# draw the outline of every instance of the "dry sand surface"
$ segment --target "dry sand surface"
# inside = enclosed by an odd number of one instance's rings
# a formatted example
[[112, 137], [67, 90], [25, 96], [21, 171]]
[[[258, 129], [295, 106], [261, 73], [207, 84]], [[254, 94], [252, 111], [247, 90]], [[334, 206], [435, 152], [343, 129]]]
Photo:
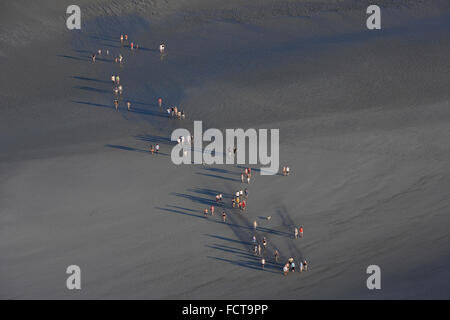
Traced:
[[[365, 27], [367, 1], [174, 1], [78, 1], [82, 11], [82, 30], [69, 32], [65, 25], [65, 11], [70, 1], [10, 1], [0, 3], [0, 112], [0, 298], [125, 299], [403, 299], [450, 298], [450, 7], [448, 1], [376, 1], [382, 9], [382, 30], [370, 31]], [[217, 192], [223, 193], [228, 207], [233, 192], [242, 187], [239, 176], [243, 165], [174, 165], [171, 161], [171, 132], [178, 127], [192, 128], [193, 120], [203, 120], [203, 128], [280, 128], [280, 162], [291, 166], [292, 176], [260, 176], [256, 165], [245, 214], [227, 208], [228, 222], [222, 224], [219, 212], [205, 220], [201, 211], [212, 203]], [[252, 253], [253, 220], [259, 222], [258, 239], [268, 238], [268, 261], [264, 271]], [[124, 87], [124, 99], [133, 102], [129, 113], [122, 103], [118, 112], [113, 109], [110, 75], [119, 73]], [[309, 260], [309, 271], [282, 276], [282, 264], [290, 256]], [[66, 266], [79, 265], [82, 271], [82, 290], [69, 291], [66, 287]], [[160, 95], [166, 105], [181, 105], [188, 115], [185, 121], [170, 119], [155, 104]], [[366, 289], [366, 267], [373, 264], [381, 266], [382, 290]], [[141, 48], [133, 52], [120, 45], [119, 35], [126, 32]], [[99, 48], [112, 52], [93, 63], [89, 56]], [[293, 240], [293, 227], [304, 225], [304, 238]], [[122, 53], [126, 59], [122, 67], [112, 61], [112, 56]], [[149, 154], [149, 145], [160, 143], [161, 155]], [[271, 254], [276, 247], [280, 251], [281, 263], [274, 263]], [[157, 46], [164, 41], [168, 47], [162, 60]]]

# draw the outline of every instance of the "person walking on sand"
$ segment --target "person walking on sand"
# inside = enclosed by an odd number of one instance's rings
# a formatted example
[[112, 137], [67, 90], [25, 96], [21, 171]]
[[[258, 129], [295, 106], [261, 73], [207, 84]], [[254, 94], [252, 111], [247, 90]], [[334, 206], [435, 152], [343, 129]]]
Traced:
[[226, 221], [226, 218], [227, 216], [224, 210], [222, 213], [222, 220], [225, 224]]
[[124, 38], [125, 37], [121, 34], [120, 39], [120, 41], [123, 45]]
[[261, 259], [262, 269], [264, 270], [265, 263], [265, 259], [263, 258]]
[[303, 264], [302, 260], [300, 260], [299, 265], [299, 272], [303, 272]]
[[129, 112], [131, 108], [131, 102], [129, 101], [127, 101], [127, 108]]
[[96, 54], [94, 54], [96, 53], [92, 54], [92, 60], [95, 64], [96, 58]]
[[208, 210], [206, 207], [204, 210], [204, 217], [207, 218], [208, 214]]
[[257, 228], [257, 223], [256, 219], [253, 223], [254, 230], [258, 229]]
[[244, 191], [245, 197], [245, 199], [248, 199], [248, 190], [246, 187]]
[[258, 255], [261, 256], [261, 250], [262, 252], [261, 248], [261, 245], [258, 244]]
[[300, 226], [299, 230], [300, 236], [301, 239], [303, 236], [303, 226]]
[[294, 260], [291, 256], [288, 260], [288, 264], [290, 265]]
[[258, 246], [255, 244], [253, 248], [253, 251], [254, 255], [257, 255]]
[[235, 198], [233, 196], [232, 201], [232, 207], [235, 208], [236, 204]]
[[293, 260], [292, 263], [290, 265], [291, 271], [294, 272], [295, 272], [295, 263]]
[[114, 105], [117, 112], [118, 109], [119, 101], [116, 99], [114, 101]]
[[214, 216], [214, 211], [215, 209], [213, 205], [211, 205], [210, 209], [211, 213], [211, 216]]
[[298, 237], [298, 230], [296, 226], [294, 229], [294, 238], [297, 239]]
[[245, 200], [243, 200], [241, 206], [241, 208], [244, 212], [245, 210], [246, 204]]
[[286, 174], [288, 177], [290, 173], [290, 169], [287, 165], [286, 170]]
[[241, 182], [244, 183], [244, 174], [241, 174]]
[[162, 107], [162, 103], [163, 101], [161, 97], [159, 97], [158, 100], [158, 105], [161, 109]]
[[250, 184], [250, 175], [248, 175], [247, 178], [247, 184]]
[[152, 154], [153, 156], [155, 149], [154, 151], [154, 147], [152, 144], [150, 147], [150, 151]]
[[307, 267], [308, 265], [306, 260], [304, 260], [303, 263], [303, 267], [304, 271], [307, 271]]
[[289, 264], [288, 263], [284, 265], [283, 270], [284, 275], [285, 277], [288, 273], [289, 269]]
[[112, 75], [111, 78], [112, 83], [115, 84], [116, 80], [116, 79], [115, 75]]
[[255, 245], [256, 243], [256, 236], [254, 235], [253, 234], [252, 241]]
[[274, 257], [276, 262], [278, 262], [279, 254], [278, 250], [276, 249], [274, 252]]
[[156, 144], [155, 149], [155, 151], [158, 155], [160, 147], [159, 144]]

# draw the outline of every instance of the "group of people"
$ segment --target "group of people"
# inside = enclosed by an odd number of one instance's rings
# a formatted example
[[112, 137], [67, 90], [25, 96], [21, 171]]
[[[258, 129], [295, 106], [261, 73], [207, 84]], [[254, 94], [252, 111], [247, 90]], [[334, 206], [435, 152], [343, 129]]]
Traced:
[[[114, 106], [117, 111], [119, 108], [119, 101], [123, 93], [123, 87], [120, 83], [120, 75], [112, 75], [111, 80], [113, 84], [114, 102]], [[123, 47], [129, 45], [129, 46], [132, 51], [139, 48], [139, 45], [135, 44], [133, 41], [129, 42], [128, 34], [120, 34], [120, 41]], [[176, 107], [170, 109], [169, 116], [177, 117], [179, 119], [185, 119], [185, 114], [183, 110], [178, 111]], [[103, 53], [102, 49], [98, 49], [97, 51], [93, 53], [91, 57], [93, 62], [96, 63], [97, 56], [101, 56]], [[124, 63], [124, 58], [120, 52], [119, 55], [113, 59], [115, 62], [121, 65]], [[159, 45], [161, 55], [163, 55], [165, 51], [165, 44], [163, 43]], [[126, 101], [127, 110], [131, 110], [131, 101]], [[162, 98], [158, 98], [158, 104], [161, 109], [162, 107]], [[109, 49], [105, 50], [107, 56], [111, 55]]]
[[298, 239], [298, 237], [302, 238], [303, 236], [303, 226], [298, 227], [300, 228], [294, 227], [294, 238], [297, 239]]
[[246, 201], [248, 198], [248, 190], [246, 187], [244, 190], [240, 189], [239, 191], [236, 191], [235, 195], [232, 199], [232, 207], [235, 208], [237, 207], [238, 208], [244, 211], [246, 206]]
[[149, 150], [152, 154], [152, 155], [156, 153], [157, 155], [159, 152], [160, 147], [159, 144], [153, 145], [154, 144], [150, 145], [150, 150]]
[[176, 118], [180, 120], [183, 119], [184, 121], [185, 117], [185, 113], [183, 109], [180, 109], [176, 106], [172, 107], [167, 109], [169, 119], [171, 117]]
[[289, 166], [283, 166], [282, 168], [282, 172], [283, 176], [289, 176], [290, 172], [290, 170]]
[[[263, 236], [259, 244], [257, 238], [258, 225], [256, 220], [253, 222], [254, 232], [252, 239], [253, 247], [253, 252], [255, 256], [261, 257], [261, 263], [263, 270], [265, 266], [268, 242], [267, 238]], [[248, 188], [237, 190], [232, 198], [231, 208], [238, 208], [243, 211], [246, 209], [248, 197]], [[118, 110], [119, 104], [119, 100], [122, 96], [123, 90], [119, 75], [112, 75], [111, 80], [113, 85], [114, 103], [116, 110]], [[167, 109], [168, 116], [180, 119], [185, 119], [185, 114], [183, 110], [176, 106]], [[226, 223], [227, 215], [224, 209], [223, 194], [220, 193], [215, 196], [216, 201], [216, 205], [223, 208], [221, 216], [223, 223]], [[247, 166], [240, 175], [242, 183], [250, 184], [252, 172], [251, 168]], [[283, 267], [283, 272], [285, 276], [290, 272], [295, 272], [295, 264], [294, 260], [291, 256]], [[209, 208], [205, 208], [203, 212], [206, 219], [209, 215], [214, 216], [216, 208], [213, 204]], [[303, 226], [294, 228], [294, 238], [303, 238]], [[299, 260], [299, 268], [300, 272], [307, 270], [308, 265], [306, 259]], [[178, 137], [178, 144], [191, 143], [192, 136], [186, 137]], [[153, 154], [158, 154], [160, 149], [159, 144], [152, 144], [149, 151]], [[128, 34], [120, 36], [121, 45], [128, 44]], [[290, 168], [287, 166], [283, 166], [282, 171], [283, 176], [288, 176], [290, 173]], [[280, 255], [276, 248], [273, 253], [275, 262], [278, 263]], [[116, 62], [122, 64], [125, 60], [120, 53], [115, 59]], [[94, 63], [97, 56], [102, 54], [102, 50], [99, 50], [91, 56]], [[159, 47], [161, 55], [165, 54], [165, 45], [163, 42]], [[162, 109], [163, 105], [163, 101], [160, 96], [157, 100], [159, 108]], [[131, 50], [138, 49], [138, 45], [130, 42], [129, 46]], [[131, 102], [127, 100], [127, 109], [130, 110], [131, 106]], [[231, 152], [236, 154], [237, 150], [235, 146]], [[109, 50], [106, 50], [106, 55], [110, 54]], [[267, 219], [270, 220], [270, 215]]]
[[[98, 55], [102, 55], [102, 50], [100, 49], [98, 49], [97, 52], [94, 52], [91, 57], [92, 60], [95, 64], [97, 56]], [[106, 51], [107, 56], [108, 54], [109, 56], [109, 52], [110, 53], [108, 49]]]
[[241, 173], [241, 181], [242, 183], [247, 182], [247, 184], [250, 184], [251, 174], [251, 168], [249, 167], [247, 168], [245, 168], [243, 173]]
[[178, 137], [177, 142], [179, 144], [183, 144], [185, 143], [190, 144], [191, 142], [192, 139], [193, 141], [193, 136], [188, 135], [186, 136], [182, 136]]
[[[294, 258], [290, 257], [286, 263], [283, 268], [283, 272], [285, 276], [289, 273], [287, 272], [295, 272], [295, 265]], [[306, 260], [304, 259], [299, 261], [299, 270], [300, 272], [307, 271], [308, 265]]]

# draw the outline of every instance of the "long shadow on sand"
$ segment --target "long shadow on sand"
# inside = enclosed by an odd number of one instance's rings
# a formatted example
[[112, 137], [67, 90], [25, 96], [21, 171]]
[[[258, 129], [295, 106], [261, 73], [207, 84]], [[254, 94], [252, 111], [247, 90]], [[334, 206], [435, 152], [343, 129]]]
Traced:
[[171, 141], [170, 138], [165, 137], [161, 136], [151, 135], [138, 135], [134, 137], [142, 141], [153, 143], [165, 144], [170, 145], [176, 144], [176, 142], [175, 141]]
[[79, 80], [91, 81], [101, 83], [106, 83], [110, 84], [112, 82], [110, 81], [103, 80], [91, 78], [78, 76], [72, 76], [72, 78]]
[[137, 101], [133, 100], [129, 100], [132, 104], [136, 104], [148, 106], [154, 107], [158, 107], [154, 104], [153, 104]]
[[65, 55], [56, 55], [59, 57], [70, 59], [82, 61], [89, 61], [89, 58], [85, 57], [86, 58], [78, 57], [71, 56]]
[[[260, 266], [260, 257], [256, 255], [249, 250], [242, 249], [229, 246], [221, 244], [214, 244], [212, 245], [206, 245], [207, 247], [225, 252], [230, 253], [232, 253], [242, 258], [246, 258], [254, 261], [256, 260]], [[261, 255], [265, 257], [266, 263], [265, 268], [275, 268], [279, 270], [281, 266], [277, 263], [273, 257], [269, 258], [268, 256], [268, 252], [264, 253]], [[249, 248], [253, 246], [252, 245], [247, 247]]]
[[238, 179], [232, 178], [220, 176], [218, 175], [204, 173], [198, 172], [195, 174], [211, 177], [221, 179], [234, 182], [242, 182]]
[[162, 113], [146, 109], [136, 108], [137, 107], [132, 107], [129, 111], [129, 112], [142, 114], [144, 115], [148, 115], [156, 117], [162, 117], [167, 118]]
[[265, 268], [263, 270], [261, 266], [260, 260], [256, 258], [251, 260], [234, 260], [216, 257], [208, 256], [208, 258], [217, 260], [222, 262], [226, 262], [231, 264], [250, 269], [260, 271], [274, 273], [279, 273], [273, 270], [279, 270], [280, 268], [279, 266], [275, 266], [266, 262]]
[[[233, 240], [237, 243], [247, 243], [246, 239], [250, 239], [253, 231], [254, 233], [254, 229], [252, 226], [240, 225], [236, 223], [232, 222], [223, 222], [214, 218], [210, 216], [206, 217], [202, 213], [195, 214], [183, 211], [182, 210], [186, 210], [193, 212], [199, 212], [191, 209], [187, 209], [180, 207], [172, 206], [168, 205], [168, 206], [178, 208], [176, 209], [157, 207], [154, 208], [161, 210], [168, 212], [173, 213], [190, 216], [210, 221], [210, 222], [222, 224], [232, 228], [235, 233], [239, 231], [236, 230], [239, 229], [246, 231], [249, 231], [249, 233], [239, 233], [238, 238], [241, 240]], [[255, 230], [265, 233], [283, 237], [291, 237], [291, 235], [285, 232], [263, 227], [259, 227]], [[225, 238], [221, 239], [225, 241]], [[183, 209], [181, 210], [176, 210], [178, 209]], [[232, 241], [232, 239], [229, 240]]]
[[234, 172], [233, 171], [224, 169], [216, 168], [211, 168], [205, 167], [201, 169], [213, 172], [228, 174], [238, 174]]
[[218, 193], [219, 195], [220, 191], [211, 189], [203, 188], [195, 188], [193, 189], [188, 189], [188, 191], [197, 193], [205, 195], [215, 197]]
[[[152, 111], [133, 107], [131, 109], [127, 111], [127, 112], [140, 114], [153, 116], [157, 117], [161, 117], [162, 115]], [[97, 103], [88, 102], [84, 101], [70, 100], [70, 102], [81, 104], [89, 105], [99, 107], [111, 109], [114, 109], [114, 106], [110, 105], [106, 105]], [[100, 91], [100, 89], [95, 89], [95, 91]], [[92, 88], [88, 90], [94, 90], [94, 88]], [[139, 139], [142, 140], [144, 139]]]
[[82, 90], [94, 92], [99, 93], [112, 93], [112, 91], [110, 91], [93, 87], [85, 86], [74, 86], [73, 88], [79, 89]]
[[215, 205], [215, 201], [212, 200], [208, 198], [204, 198], [192, 195], [181, 193], [172, 193], [173, 195], [191, 200], [191, 201], [199, 203], [205, 205], [212, 206], [210, 205]]
[[236, 240], [231, 238], [215, 235], [209, 234], [205, 234], [206, 236], [221, 240], [228, 241], [234, 243], [236, 243], [242, 245], [250, 246], [252, 243], [249, 241], [244, 241]]
[[82, 104], [94, 106], [99, 107], [111, 109], [114, 109], [114, 106], [111, 105], [107, 105], [95, 103], [83, 101], [71, 100], [69, 101], [74, 103], [81, 104]]
[[130, 151], [136, 152], [149, 154], [153, 156], [168, 156], [168, 154], [160, 152], [152, 155], [150, 151], [131, 147], [124, 146], [118, 145], [106, 144], [105, 147], [107, 147], [121, 150]]
[[139, 46], [138, 51], [141, 50], [152, 52], [159, 53], [159, 50], [157, 49], [152, 49], [144, 47], [140, 47]]

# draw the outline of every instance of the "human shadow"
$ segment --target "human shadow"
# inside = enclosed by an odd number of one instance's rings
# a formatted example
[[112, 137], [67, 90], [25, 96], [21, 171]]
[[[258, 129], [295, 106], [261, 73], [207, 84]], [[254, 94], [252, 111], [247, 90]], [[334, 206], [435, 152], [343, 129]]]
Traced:
[[178, 206], [170, 205], [167, 206], [170, 207], [183, 210], [194, 212], [199, 212], [196, 210], [191, 209]]
[[134, 113], [142, 114], [144, 115], [148, 115], [156, 117], [162, 117], [166, 118], [162, 113], [153, 111], [152, 110], [144, 109], [133, 107], [131, 107], [131, 109], [127, 111]]
[[195, 174], [211, 177], [221, 179], [234, 182], [242, 182], [238, 179], [232, 178], [220, 176], [219, 175], [203, 173], [202, 172], [198, 172]]
[[201, 169], [205, 170], [215, 172], [227, 174], [236, 174], [236, 173], [230, 170], [218, 168], [211, 168], [205, 167]]
[[82, 61], [88, 61], [88, 58], [77, 57], [66, 55], [61, 55], [59, 54], [56, 56], [68, 59], [70, 59]]
[[138, 46], [140, 47], [136, 50], [140, 50], [152, 52], [159, 53], [159, 50], [158, 49], [154, 49]]
[[253, 244], [249, 241], [236, 240], [231, 238], [215, 235], [209, 234], [205, 234], [206, 236], [217, 239], [227, 241], [234, 243], [236, 243], [242, 245], [250, 245]]
[[187, 194], [181, 193], [172, 193], [173, 195], [187, 199], [192, 200], [190, 201], [196, 202], [201, 204], [210, 206], [215, 204], [215, 199], [214, 201], [210, 199]]
[[70, 100], [70, 102], [76, 103], [78, 104], [82, 104], [94, 106], [99, 107], [105, 108], [112, 109], [115, 107], [111, 105], [106, 105], [102, 104], [89, 102], [83, 101]]
[[161, 210], [169, 212], [174, 213], [185, 215], [202, 219], [206, 220], [207, 219], [204, 215], [188, 213], [180, 210], [165, 208], [159, 207], [155, 207], [155, 209]]
[[[125, 146], [118, 145], [106, 144], [105, 147], [113, 148], [128, 151], [132, 151], [142, 153], [151, 154], [151, 151], [149, 150], [141, 149]], [[156, 152], [151, 156], [168, 156], [168, 154], [161, 152]]]
[[271, 266], [266, 263], [264, 270], [261, 266], [260, 260], [258, 259], [246, 260], [233, 260], [229, 259], [210, 256], [207, 256], [208, 258], [213, 259], [220, 261], [225, 262], [242, 267], [254, 270], [272, 273], [278, 273], [274, 271], [273, 272], [274, 267]]
[[111, 83], [113, 82], [109, 81], [97, 79], [87, 77], [77, 76], [72, 76], [72, 78], [79, 80], [91, 81], [101, 83]]
[[129, 151], [131, 151], [143, 153], [149, 153], [149, 151], [135, 148], [131, 147], [124, 146], [118, 145], [106, 144], [105, 147], [107, 147], [117, 149]]
[[[252, 171], [259, 172], [262, 170], [260, 168], [256, 168], [250, 167]], [[236, 166], [240, 169], [245, 169], [249, 167], [238, 165]]]
[[197, 193], [205, 195], [215, 197], [218, 193], [219, 195], [220, 191], [211, 189], [201, 188], [194, 188], [192, 189], [188, 189], [188, 191]]
[[88, 37], [93, 39], [106, 41], [119, 42], [119, 40], [117, 39], [106, 37], [101, 37], [92, 35]]
[[72, 88], [76, 88], [76, 89], [88, 91], [100, 93], [112, 93], [112, 90], [111, 92], [106, 90], [93, 87], [85, 86], [75, 86]]
[[176, 141], [171, 141], [170, 138], [165, 137], [161, 136], [153, 135], [136, 135], [135, 138], [142, 141], [154, 143], [167, 144], [167, 145], [176, 143]]
[[133, 100], [129, 100], [132, 104], [136, 104], [149, 106], [156, 107], [156, 105], [154, 104], [146, 103], [138, 101]]
[[206, 247], [225, 252], [234, 254], [237, 256], [244, 258], [253, 258], [253, 255], [248, 251], [243, 250], [227, 246], [216, 244], [212, 244], [214, 245], [206, 245]]

